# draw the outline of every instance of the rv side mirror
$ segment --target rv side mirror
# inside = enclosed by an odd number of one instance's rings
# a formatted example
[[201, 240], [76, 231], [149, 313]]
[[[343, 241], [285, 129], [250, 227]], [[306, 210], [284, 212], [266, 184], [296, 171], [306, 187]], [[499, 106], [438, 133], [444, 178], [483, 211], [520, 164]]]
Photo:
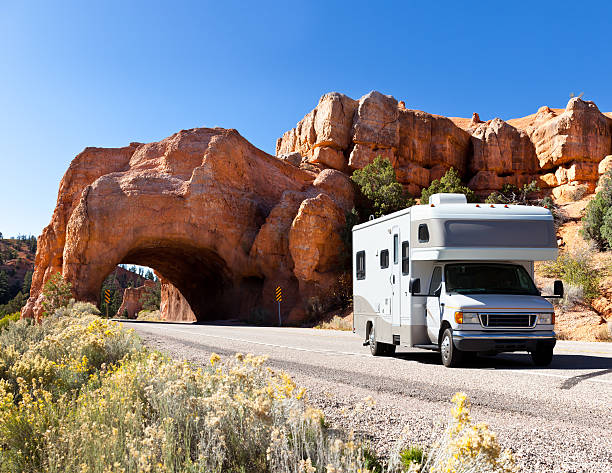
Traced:
[[420, 287], [420, 278], [411, 278], [409, 284], [409, 292], [414, 295], [419, 294], [421, 290]]
[[564, 294], [564, 288], [563, 283], [561, 280], [557, 280], [555, 281], [554, 282], [554, 286], [553, 291], [554, 295], [560, 298], [563, 298]]

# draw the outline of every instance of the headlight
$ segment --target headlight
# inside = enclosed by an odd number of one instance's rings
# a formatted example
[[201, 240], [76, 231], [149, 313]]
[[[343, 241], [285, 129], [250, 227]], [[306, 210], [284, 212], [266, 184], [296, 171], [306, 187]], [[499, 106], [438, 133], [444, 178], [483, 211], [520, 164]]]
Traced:
[[544, 324], [549, 325], [554, 324], [554, 313], [540, 313], [538, 316], [538, 324]]
[[459, 311], [455, 312], [455, 322], [459, 324], [479, 324], [480, 322], [477, 314], [475, 313], [467, 313]]

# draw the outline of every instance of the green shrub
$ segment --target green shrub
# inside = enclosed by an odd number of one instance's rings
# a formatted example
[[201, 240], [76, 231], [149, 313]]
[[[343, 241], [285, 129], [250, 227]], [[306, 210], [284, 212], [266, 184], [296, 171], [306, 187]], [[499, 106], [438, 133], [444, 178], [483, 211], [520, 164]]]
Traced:
[[377, 455], [375, 451], [369, 448], [363, 448], [363, 465], [369, 472], [374, 473], [383, 473], [383, 466]]
[[529, 184], [525, 184], [520, 188], [511, 184], [505, 184], [500, 191], [496, 191], [492, 193], [485, 199], [485, 203], [496, 204], [525, 205], [540, 206], [550, 210], [554, 220], [556, 229], [566, 221], [566, 216], [560, 208], [551, 197], [547, 196], [543, 198], [539, 198], [537, 194], [541, 190], [537, 185], [537, 181], [533, 180]]
[[507, 183], [503, 185], [501, 191], [496, 191], [492, 193], [486, 198], [485, 203], [490, 203], [494, 204], [498, 203], [509, 204], [533, 205], [536, 200], [533, 196], [541, 190], [537, 185], [537, 181], [534, 180], [528, 184], [525, 184], [520, 188], [512, 184]]
[[51, 276], [44, 285], [43, 292], [44, 299], [42, 303], [45, 316], [52, 314], [58, 309], [63, 307], [67, 307], [70, 302], [72, 296], [71, 283], [64, 280], [61, 274], [58, 272]]
[[413, 464], [422, 465], [424, 456], [423, 451], [420, 447], [416, 446], [410, 446], [401, 450], [399, 454], [401, 464], [407, 472]]
[[582, 219], [583, 225], [581, 232], [584, 238], [592, 240], [600, 250], [605, 250], [612, 247], [612, 214], [606, 221], [606, 216], [612, 207], [612, 169], [602, 177], [602, 190], [590, 201], [585, 210], [585, 214]]
[[437, 179], [431, 182], [430, 186], [422, 190], [421, 199], [421, 204], [427, 204], [431, 195], [438, 193], [460, 193], [465, 194], [468, 202], [476, 202], [476, 197], [473, 191], [468, 187], [462, 184], [459, 174], [455, 169], [451, 167], [440, 180]]
[[11, 322], [14, 322], [20, 319], [20, 312], [14, 312], [16, 313], [10, 314], [5, 316], [0, 319], [0, 331], [8, 327]]
[[586, 253], [575, 253], [577, 254], [561, 253], [555, 262], [548, 263], [541, 266], [540, 273], [546, 277], [552, 277], [561, 279], [564, 283], [582, 290], [582, 296], [586, 302], [590, 302], [601, 294], [599, 286], [600, 278], [598, 271], [594, 268], [590, 256]]
[[354, 183], [358, 186], [361, 192], [370, 202], [372, 213], [376, 218], [405, 208], [414, 205], [414, 201], [397, 180], [394, 168], [389, 160], [378, 156], [371, 164], [367, 165], [362, 170], [355, 170], [351, 178]]

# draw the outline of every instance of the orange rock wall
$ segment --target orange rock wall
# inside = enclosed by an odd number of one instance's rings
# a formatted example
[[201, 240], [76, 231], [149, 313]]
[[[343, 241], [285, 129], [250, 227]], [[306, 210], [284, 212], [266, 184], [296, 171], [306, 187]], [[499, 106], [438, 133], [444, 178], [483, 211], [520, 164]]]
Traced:
[[122, 303], [115, 316], [119, 317], [136, 318], [138, 314], [142, 309], [143, 305], [141, 300], [143, 296], [150, 287], [154, 286], [155, 283], [151, 281], [147, 281], [144, 286], [136, 287], [127, 287], [124, 291]]
[[557, 199], [569, 198], [576, 191], [593, 192], [599, 177], [598, 164], [605, 156], [612, 154], [612, 121], [609, 114], [602, 114], [594, 103], [572, 98], [565, 109], [540, 108], [536, 114], [506, 122], [498, 118], [483, 122], [476, 112], [472, 118], [447, 118], [420, 111], [406, 109], [405, 104], [390, 96], [373, 91], [357, 101], [338, 93], [330, 93], [322, 96], [316, 108], [277, 141], [276, 151], [279, 156], [298, 152], [310, 164], [347, 171], [364, 167], [378, 155], [390, 159], [400, 182], [415, 196], [434, 179], [441, 177], [451, 166], [460, 171], [472, 189], [483, 196], [509, 183], [519, 186], [536, 179], [542, 189], [549, 189]]

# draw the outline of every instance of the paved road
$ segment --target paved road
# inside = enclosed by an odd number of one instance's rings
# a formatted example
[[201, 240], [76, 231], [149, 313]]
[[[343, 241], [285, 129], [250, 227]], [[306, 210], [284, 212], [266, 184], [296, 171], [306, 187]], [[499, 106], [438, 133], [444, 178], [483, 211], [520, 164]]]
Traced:
[[[308, 388], [311, 401], [323, 408], [330, 419], [342, 427], [351, 427], [370, 436], [375, 447], [384, 452], [403, 430], [412, 442], [429, 443], [440, 430], [439, 423], [448, 417], [449, 399], [457, 391], [465, 391], [473, 403], [472, 416], [476, 421], [487, 421], [498, 434], [503, 445], [513, 448], [526, 471], [583, 471], [612, 472], [612, 344], [559, 341], [552, 365], [545, 369], [533, 367], [528, 354], [511, 354], [480, 358], [466, 367], [449, 369], [442, 366], [437, 353], [401, 348], [393, 358], [372, 357], [353, 333], [297, 328], [257, 327], [123, 322], [138, 332], [148, 344], [179, 358], [205, 363], [211, 351], [227, 356], [237, 352], [269, 355], [270, 366], [290, 372], [298, 383]], [[377, 402], [376, 406], [364, 407], [360, 401], [371, 394]]]

